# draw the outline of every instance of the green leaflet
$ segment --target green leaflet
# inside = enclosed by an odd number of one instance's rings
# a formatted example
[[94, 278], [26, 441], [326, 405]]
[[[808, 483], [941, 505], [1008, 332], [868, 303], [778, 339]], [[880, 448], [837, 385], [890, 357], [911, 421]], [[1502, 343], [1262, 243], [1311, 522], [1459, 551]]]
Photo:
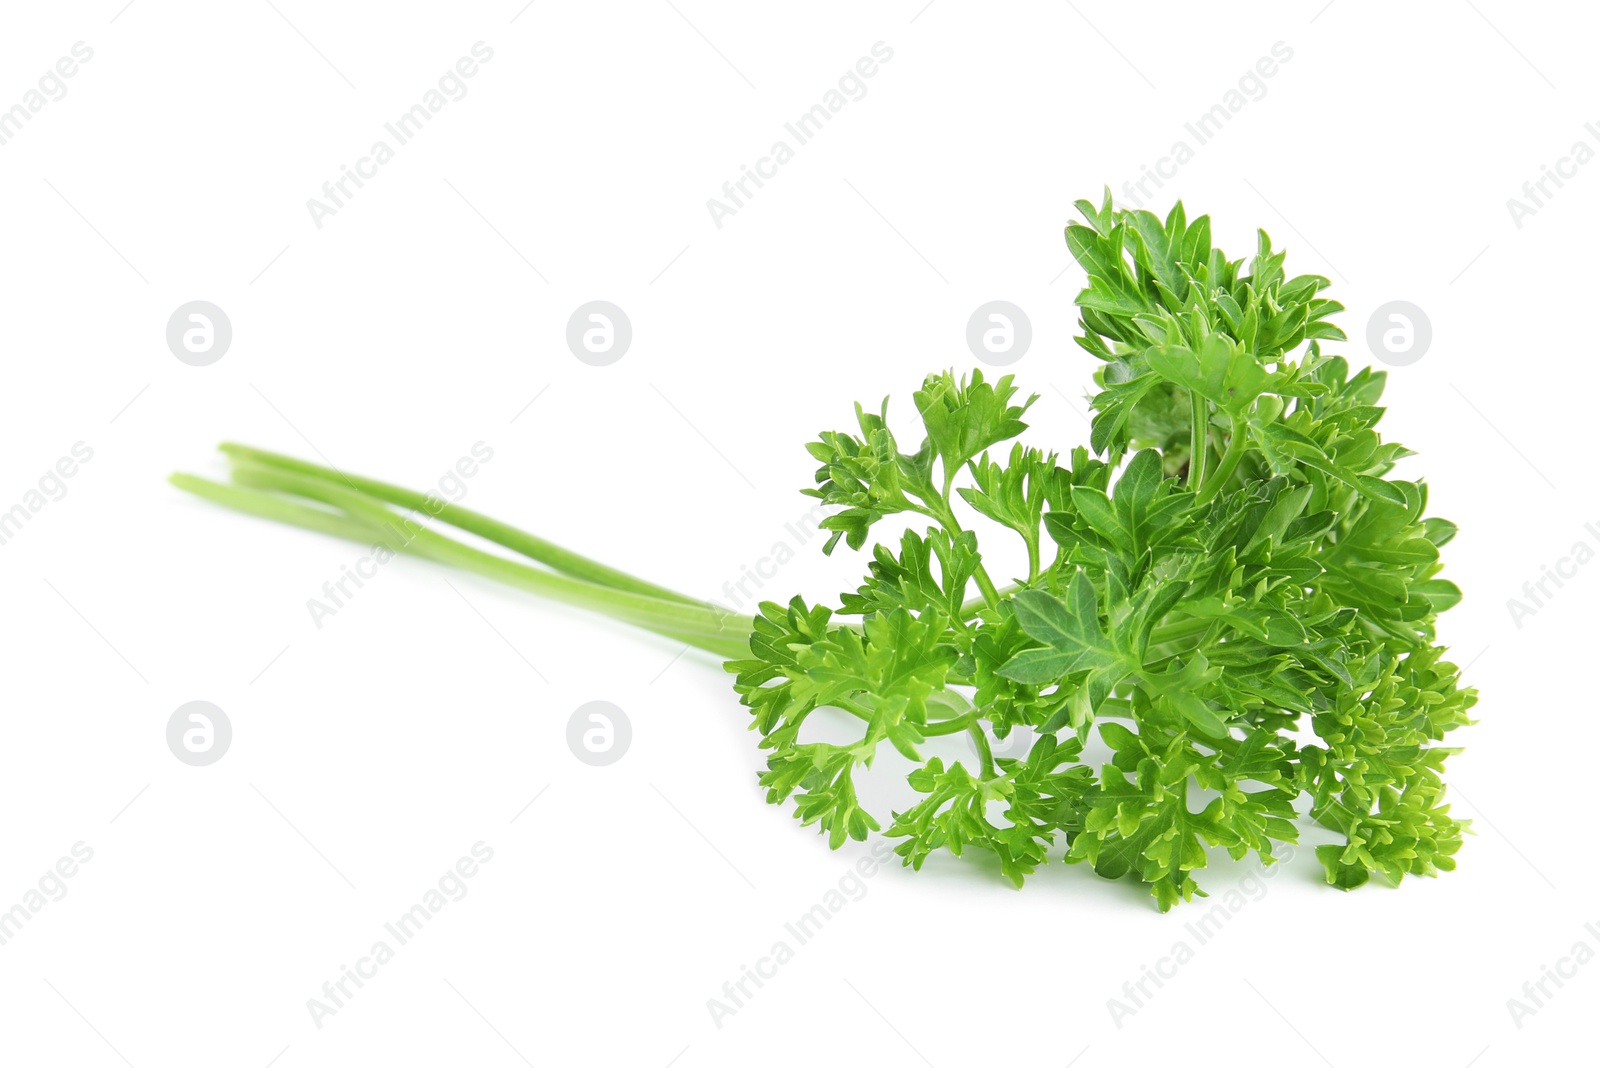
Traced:
[[1021, 590], [1010, 599], [1011, 608], [1022, 631], [1042, 646], [1019, 652], [997, 669], [999, 674], [1014, 681], [1039, 686], [1066, 681], [1069, 676], [1080, 676], [1080, 685], [1086, 687], [1089, 709], [1096, 707], [1119, 681], [1140, 666], [1123, 634], [1114, 637], [1103, 631], [1099, 619], [1099, 600], [1093, 583], [1081, 572], [1068, 581], [1065, 601], [1040, 590]]
[[1225, 336], [1207, 334], [1195, 351], [1181, 344], [1156, 346], [1147, 353], [1147, 363], [1158, 375], [1204, 397], [1220, 410], [1235, 415], [1245, 412], [1273, 380], [1255, 356]]

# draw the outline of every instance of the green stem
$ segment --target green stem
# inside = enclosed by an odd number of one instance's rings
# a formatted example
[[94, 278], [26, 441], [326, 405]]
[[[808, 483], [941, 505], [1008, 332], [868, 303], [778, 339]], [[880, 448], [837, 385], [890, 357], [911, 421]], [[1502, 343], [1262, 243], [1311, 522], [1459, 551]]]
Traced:
[[992, 608], [997, 608], [1000, 601], [999, 595], [992, 581], [981, 563], [975, 565], [974, 578], [987, 605]]
[[[471, 547], [420, 526], [360, 492], [285, 470], [241, 464], [234, 474], [240, 485], [225, 485], [185, 474], [173, 474], [171, 481], [180, 488], [238, 511], [368, 544], [379, 544], [397, 552], [407, 552], [466, 570], [568, 604], [610, 616], [728, 658], [746, 657], [753, 619], [730, 616], [713, 607], [682, 603], [606, 586], [513, 561]], [[345, 514], [324, 511], [261, 490], [280, 489], [341, 508]]]
[[992, 779], [996, 774], [996, 768], [987, 738], [978, 724], [974, 722], [968, 726], [968, 731], [974, 740], [982, 762], [982, 773], [980, 777], [985, 780]]
[[236, 464], [245, 463], [287, 471], [356, 490], [374, 498], [419, 512], [476, 535], [570, 575], [597, 584], [661, 599], [699, 605], [709, 604], [613, 568], [483, 514], [443, 500], [436, 495], [418, 492], [366, 477], [353, 475], [281, 454], [232, 443], [224, 443], [218, 447]]
[[1213, 625], [1214, 620], [1196, 617], [1192, 617], [1158, 626], [1152, 629], [1148, 644], [1152, 646], [1161, 645], [1203, 633]]
[[644, 626], [658, 624], [719, 638], [733, 636], [742, 641], [755, 625], [751, 617], [731, 617], [717, 606], [680, 602], [535, 568], [468, 546], [419, 525], [361, 493], [318, 478], [245, 463], [235, 466], [235, 481], [263, 489], [284, 491], [326, 502], [374, 524], [405, 532], [405, 548], [413, 547], [421, 555], [540, 592], [548, 591], [551, 597], [638, 621]]
[[[974, 566], [974, 577], [984, 601], [991, 608], [997, 608], [1001, 597], [981, 562]], [[950, 507], [948, 500], [944, 500], [938, 510], [931, 510], [927, 513], [938, 522], [953, 539], [960, 537], [963, 532]]]
[[976, 722], [976, 712], [970, 712], [960, 716], [946, 720], [935, 721], [918, 728], [919, 732], [925, 737], [930, 737], [954, 734], [967, 729]]
[[1229, 442], [1220, 464], [1206, 479], [1201, 485], [1197, 499], [1198, 503], [1205, 504], [1214, 498], [1224, 487], [1233, 474], [1244, 453], [1248, 438], [1239, 419], [1234, 417], [1231, 425]]
[[1191, 412], [1192, 416], [1189, 466], [1185, 486], [1191, 489], [1202, 484], [1208, 455], [1208, 438], [1207, 434], [1208, 406], [1206, 399], [1197, 392], [1191, 391]]
[[367, 544], [382, 535], [382, 531], [355, 517], [291, 501], [279, 496], [209, 480], [185, 473], [174, 473], [168, 479], [173, 485], [189, 493], [236, 511]]
[[847, 698], [842, 698], [833, 703], [833, 707], [837, 707], [863, 721], [870, 722], [872, 718], [871, 710], [858, 701]]

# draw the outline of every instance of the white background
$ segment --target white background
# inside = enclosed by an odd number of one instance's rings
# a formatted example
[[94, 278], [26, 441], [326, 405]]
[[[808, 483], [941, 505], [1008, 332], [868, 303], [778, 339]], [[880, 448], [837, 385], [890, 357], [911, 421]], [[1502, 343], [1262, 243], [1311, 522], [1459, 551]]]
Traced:
[[[0, 511], [82, 440], [94, 456], [0, 553], [6, 680], [0, 909], [18, 903], [77, 841], [94, 856], [0, 953], [0, 1061], [10, 1064], [137, 1065], [930, 1063], [1124, 1064], [1175, 1051], [1189, 1063], [1508, 1065], [1589, 1061], [1600, 965], [1586, 966], [1518, 1029], [1505, 1002], [1593, 933], [1593, 600], [1600, 569], [1584, 569], [1518, 627], [1505, 602], [1593, 533], [1594, 241], [1600, 166], [1585, 167], [1519, 228], [1505, 205], [1598, 121], [1593, 18], [1573, 4], [964, 2], [764, 5], [685, 1], [329, 5], [105, 0], [88, 5], [7, 5], [0, 40], [0, 108], [16, 103], [79, 40], [94, 56], [0, 151], [3, 402]], [[902, 416], [923, 373], [974, 366], [963, 331], [978, 304], [1004, 298], [1030, 315], [1034, 343], [1012, 370], [1038, 401], [1028, 441], [1064, 451], [1088, 440], [1082, 406], [1094, 362], [1071, 343], [1080, 275], [1061, 239], [1074, 200], [1139, 177], [1280, 40], [1294, 56], [1158, 196], [1212, 214], [1217, 243], [1245, 257], [1259, 225], [1290, 249], [1289, 270], [1333, 277], [1353, 363], [1367, 363], [1366, 320], [1386, 300], [1414, 301], [1432, 318], [1432, 349], [1390, 375], [1385, 433], [1419, 451], [1401, 473], [1428, 476], [1434, 512], [1460, 522], [1446, 571], [1468, 594], [1441, 630], [1483, 697], [1449, 774], [1459, 814], [1476, 820], [1456, 874], [1345, 895], [1324, 886], [1309, 845], [1120, 1028], [1106, 1002], [1191, 935], [1204, 904], [1158, 914], [1142, 891], [1056, 862], [1018, 893], [980, 862], [934, 858], [920, 875], [887, 867], [721, 1028], [706, 1007], [869, 853], [855, 842], [837, 853], [761, 798], [755, 737], [717, 662], [661, 639], [410, 559], [394, 562], [318, 630], [305, 605], [361, 548], [244, 518], [190, 499], [162, 481], [173, 468], [221, 475], [215, 442], [241, 439], [407, 484], [430, 486], [479, 440], [492, 447], [466, 503], [706, 598], [787, 541], [813, 467], [801, 444], [891, 393]], [[305, 207], [480, 40], [494, 59], [320, 230]], [[480, 840], [494, 859], [338, 1013], [315, 1025], [306, 1006]], [[894, 58], [720, 230], [705, 206], [881, 40]], [[233, 722], [233, 747], [212, 767], [186, 767], [165, 746], [168, 716], [195, 698], [216, 702]], [[616, 365], [587, 367], [566, 350], [567, 316], [594, 298], [626, 309], [635, 340]], [[564, 743], [572, 710], [598, 698], [627, 711], [633, 746], [610, 768], [580, 764]], [[212, 367], [180, 364], [163, 336], [174, 308], [201, 298], [227, 311], [235, 339]], [[861, 561], [808, 543], [763, 594], [828, 598], [856, 583]], [[1218, 895], [1251, 873], [1220, 858], [1200, 881]], [[906, 796], [886, 774], [867, 790], [881, 817]]]

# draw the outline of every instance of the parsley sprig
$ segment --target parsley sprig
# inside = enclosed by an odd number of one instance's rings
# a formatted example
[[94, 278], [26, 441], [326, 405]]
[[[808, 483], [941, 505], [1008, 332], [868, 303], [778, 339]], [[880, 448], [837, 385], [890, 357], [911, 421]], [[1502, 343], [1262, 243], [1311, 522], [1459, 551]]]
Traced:
[[[1211, 244], [1209, 219], [1114, 209], [1109, 194], [1065, 231], [1070, 250], [1086, 272], [1078, 343], [1099, 361], [1090, 444], [1063, 457], [1018, 443], [1033, 396], [1020, 400], [1012, 376], [932, 374], [912, 396], [923, 438], [910, 449], [889, 429], [888, 408], [856, 408], [855, 430], [822, 433], [807, 449], [819, 465], [810, 495], [829, 506], [827, 551], [865, 548], [883, 519], [903, 530], [873, 545], [863, 582], [831, 608], [796, 598], [743, 618], [608, 567], [457, 505], [264, 451], [225, 445], [235, 467], [231, 485], [174, 475], [179, 486], [239, 510], [424, 556], [623, 619], [724, 656], [767, 758], [760, 785], [835, 846], [882, 831], [914, 869], [937, 851], [990, 853], [1018, 886], [1056, 851], [1106, 877], [1141, 879], [1163, 911], [1202, 892], [1194, 879], [1214, 848], [1272, 863], [1274, 843], [1297, 841], [1300, 813], [1340, 839], [1316, 848], [1329, 882], [1341, 888], [1452, 869], [1465, 827], [1444, 802], [1445, 733], [1466, 724], [1476, 697], [1436, 641], [1435, 619], [1461, 596], [1438, 572], [1455, 525], [1426, 515], [1426, 484], [1392, 476], [1406, 449], [1378, 436], [1384, 375], [1322, 352], [1322, 342], [1343, 340], [1324, 276], [1287, 276], [1264, 231], [1250, 260], [1231, 260]], [[915, 764], [906, 809], [873, 815], [861, 805], [856, 779], [888, 745]], [[1026, 573], [995, 576], [966, 517], [983, 525], [983, 539], [1018, 537]], [[855, 719], [860, 736], [845, 744], [814, 740], [806, 722], [824, 709]], [[419, 511], [532, 559], [527, 563], [465, 545], [409, 517]], [[965, 733], [974, 741], [972, 765], [923, 756], [928, 738]], [[994, 757], [985, 728], [1000, 739], [1025, 727], [1037, 736], [1024, 757]], [[1084, 756], [1093, 734], [1112, 754], [1097, 766]]]

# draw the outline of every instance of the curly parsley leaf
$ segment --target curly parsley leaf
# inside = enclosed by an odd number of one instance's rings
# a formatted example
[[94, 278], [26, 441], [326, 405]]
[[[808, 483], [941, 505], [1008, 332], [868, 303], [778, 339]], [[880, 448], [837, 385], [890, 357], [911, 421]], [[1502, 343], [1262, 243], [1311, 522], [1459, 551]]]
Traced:
[[[1384, 373], [1351, 368], [1319, 347], [1342, 338], [1323, 276], [1290, 276], [1264, 232], [1252, 257], [1233, 261], [1212, 245], [1209, 219], [1115, 210], [1108, 193], [1101, 206], [1078, 202], [1087, 222], [1067, 227], [1067, 244], [1089, 279], [1079, 298], [1082, 348], [1101, 360], [1089, 451], [1072, 449], [1069, 463], [1017, 442], [1000, 458], [988, 451], [1025, 431], [1012, 377], [931, 375], [913, 397], [924, 437], [916, 452], [901, 452], [887, 428], [888, 408], [858, 418], [863, 435], [823, 434], [810, 450], [823, 464], [812, 494], [839, 508], [822, 526], [861, 548], [873, 523], [892, 513], [916, 513], [935, 524], [874, 548], [864, 585], [841, 600], [848, 628], [801, 605], [762, 607], [749, 660], [729, 665], [775, 756], [764, 782], [838, 842], [862, 826], [848, 777], [885, 739], [909, 757], [932, 735], [971, 731], [980, 755], [971, 766], [930, 756], [908, 778], [919, 800], [889, 822], [900, 856], [915, 869], [938, 851], [994, 853], [1004, 875], [1019, 885], [1063, 843], [1065, 860], [1145, 882], [1162, 910], [1202, 892], [1195, 878], [1213, 848], [1272, 861], [1274, 843], [1297, 841], [1296, 798], [1344, 843], [1317, 848], [1331, 884], [1343, 888], [1452, 869], [1464, 827], [1443, 801], [1444, 734], [1464, 724], [1476, 699], [1435, 642], [1435, 617], [1461, 599], [1438, 562], [1455, 525], [1425, 514], [1426, 486], [1391, 474], [1409, 451], [1378, 436]], [[1029, 571], [1003, 590], [988, 582], [978, 536], [958, 519], [955, 502], [1022, 541]], [[831, 703], [863, 721], [860, 744], [816, 750], [786, 726]], [[1026, 727], [1038, 735], [1025, 759], [992, 759], [982, 725], [1001, 735]], [[1099, 768], [1083, 762], [1084, 743], [1094, 727], [1114, 756]]]

